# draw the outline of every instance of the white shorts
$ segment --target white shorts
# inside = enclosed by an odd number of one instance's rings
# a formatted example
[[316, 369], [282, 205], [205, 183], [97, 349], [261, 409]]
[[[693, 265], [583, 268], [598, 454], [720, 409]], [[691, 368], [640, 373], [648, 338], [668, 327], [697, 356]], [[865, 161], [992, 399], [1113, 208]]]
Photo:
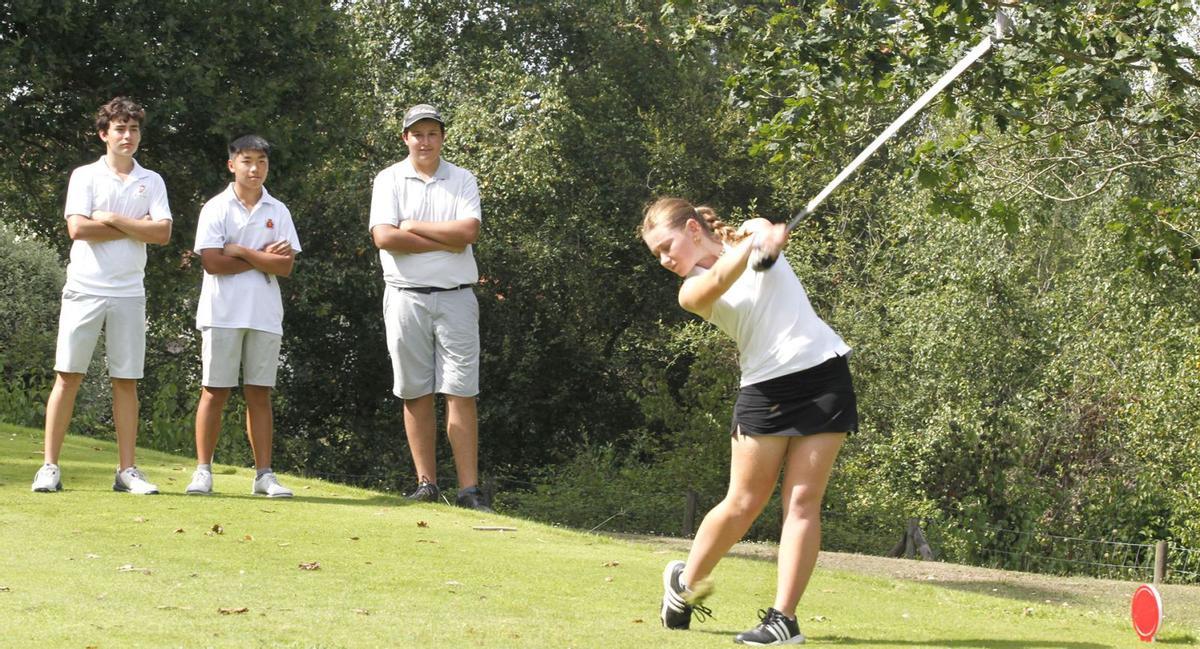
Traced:
[[399, 398], [410, 399], [436, 393], [466, 397], [478, 395], [480, 346], [478, 328], [478, 303], [474, 292], [469, 288], [424, 294], [387, 286], [384, 293], [383, 308], [387, 343], [392, 363], [394, 379], [393, 393]]
[[105, 339], [105, 353], [110, 378], [142, 379], [144, 369], [146, 322], [144, 297], [116, 297], [94, 296], [63, 290], [54, 370], [58, 372], [85, 374], [102, 331]]
[[202, 385], [211, 388], [229, 388], [238, 386], [239, 367], [241, 367], [244, 385], [274, 387], [281, 348], [281, 335], [253, 329], [210, 327], [202, 329]]

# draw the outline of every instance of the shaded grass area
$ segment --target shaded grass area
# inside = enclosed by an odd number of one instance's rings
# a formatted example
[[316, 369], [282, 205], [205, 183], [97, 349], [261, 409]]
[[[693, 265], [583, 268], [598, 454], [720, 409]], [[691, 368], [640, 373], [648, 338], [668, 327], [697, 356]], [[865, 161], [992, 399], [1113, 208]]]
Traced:
[[[138, 463], [165, 493], [144, 498], [110, 491], [116, 452], [112, 443], [69, 436], [62, 461], [64, 493], [32, 494], [28, 485], [41, 460], [41, 432], [0, 424], [0, 646], [295, 647], [729, 647], [734, 634], [756, 623], [755, 611], [771, 604], [775, 579], [773, 563], [735, 555], [721, 564], [711, 605], [716, 617], [688, 632], [664, 632], [657, 619], [661, 566], [683, 554], [680, 548], [596, 536], [499, 515], [482, 515], [444, 505], [408, 504], [398, 497], [283, 475], [298, 496], [290, 501], [250, 497], [251, 471], [217, 466], [214, 497], [182, 496], [192, 467], [188, 459], [140, 450]], [[1026, 600], [827, 568], [817, 572], [803, 603], [799, 620], [811, 643], [860, 647], [1102, 648], [1138, 646], [1124, 615], [1090, 609], [1042, 607], [1030, 615]], [[1187, 629], [1169, 626], [1162, 640], [1189, 645]], [[516, 532], [479, 531], [475, 526], [516, 526]]]

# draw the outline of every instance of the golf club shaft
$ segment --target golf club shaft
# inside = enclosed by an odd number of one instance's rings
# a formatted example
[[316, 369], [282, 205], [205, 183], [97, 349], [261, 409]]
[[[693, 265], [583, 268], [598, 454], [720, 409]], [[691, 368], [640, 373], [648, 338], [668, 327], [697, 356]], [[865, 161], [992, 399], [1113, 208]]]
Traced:
[[995, 35], [989, 35], [969, 51], [967, 55], [957, 63], [882, 132], [848, 165], [797, 214], [787, 224], [787, 231], [793, 230], [801, 220], [810, 214], [847, 178], [868, 158], [964, 71], [991, 49], [995, 41], [1003, 38], [1011, 26], [1008, 18], [998, 9], [994, 25]]

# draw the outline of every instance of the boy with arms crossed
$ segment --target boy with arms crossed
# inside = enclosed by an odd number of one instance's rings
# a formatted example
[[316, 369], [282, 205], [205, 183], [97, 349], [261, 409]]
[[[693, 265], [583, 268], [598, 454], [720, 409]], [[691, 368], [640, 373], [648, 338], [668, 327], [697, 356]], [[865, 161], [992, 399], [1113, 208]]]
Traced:
[[243, 391], [247, 412], [247, 430], [257, 472], [251, 493], [271, 497], [291, 497], [294, 492], [280, 485], [271, 467], [273, 416], [270, 394], [275, 382], [281, 344], [283, 311], [277, 276], [286, 277], [292, 272], [295, 255], [301, 248], [289, 210], [263, 187], [269, 170], [270, 144], [260, 137], [248, 134], [229, 144], [228, 167], [235, 181], [205, 204], [199, 216], [194, 251], [201, 256], [204, 276], [197, 314], [197, 327], [202, 333], [202, 392], [197, 408], [195, 427], [198, 464], [186, 493], [192, 495], [212, 494], [212, 460], [220, 429], [223, 409], [233, 388], [237, 386], [239, 365], [243, 374]]
[[439, 111], [429, 104], [411, 106], [404, 116], [402, 135], [410, 155], [379, 173], [374, 181], [369, 226], [374, 244], [379, 248], [385, 283], [383, 310], [388, 347], [393, 366], [394, 394], [404, 400], [404, 423], [418, 478], [418, 486], [408, 499], [433, 503], [441, 498], [437, 482], [435, 393], [444, 394], [447, 406], [447, 432], [453, 452], [458, 481], [457, 505], [491, 512], [478, 485], [478, 434], [476, 398], [478, 393], [480, 348], [478, 328], [478, 305], [472, 287], [479, 277], [472, 249], [479, 232], [481, 216], [478, 186], [473, 173], [441, 159], [446, 127]]
[[138, 420], [137, 381], [143, 377], [146, 323], [143, 281], [147, 243], [162, 245], [169, 241], [172, 222], [164, 182], [159, 175], [140, 166], [133, 157], [140, 143], [144, 109], [126, 97], [114, 98], [99, 109], [95, 125], [107, 153], [94, 163], [75, 169], [69, 182], [65, 210], [68, 233], [73, 241], [62, 300], [55, 364], [56, 380], [47, 403], [44, 439], [44, 464], [33, 479], [32, 492], [50, 492], [62, 490], [59, 457], [79, 389], [102, 329], [105, 334], [105, 350], [113, 394], [113, 419], [118, 443], [119, 463], [112, 489], [137, 494], [155, 494], [159, 492], [134, 465]]

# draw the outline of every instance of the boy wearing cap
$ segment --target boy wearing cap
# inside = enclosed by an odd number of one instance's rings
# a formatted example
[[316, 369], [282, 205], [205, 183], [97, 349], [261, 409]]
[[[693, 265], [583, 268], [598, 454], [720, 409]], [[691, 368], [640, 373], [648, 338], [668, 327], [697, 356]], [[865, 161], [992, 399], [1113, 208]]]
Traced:
[[47, 403], [44, 436], [44, 464], [35, 475], [32, 492], [53, 492], [62, 490], [59, 457], [79, 388], [102, 330], [105, 337], [105, 352], [112, 387], [113, 417], [120, 457], [112, 489], [137, 494], [158, 494], [158, 489], [134, 466], [138, 419], [137, 381], [143, 377], [146, 328], [144, 278], [147, 243], [162, 245], [169, 241], [172, 219], [162, 177], [140, 166], [133, 157], [139, 146], [145, 113], [142, 107], [126, 97], [116, 97], [100, 108], [94, 125], [107, 150], [97, 162], [74, 169], [68, 185], [65, 212], [68, 233], [73, 241], [62, 299], [55, 365], [56, 379]]
[[247, 413], [247, 434], [253, 451], [256, 473], [251, 494], [273, 497], [291, 497], [294, 493], [280, 484], [272, 469], [273, 417], [270, 395], [275, 382], [281, 344], [283, 311], [278, 277], [289, 277], [301, 246], [288, 208], [268, 193], [264, 185], [269, 169], [270, 143], [255, 135], [246, 135], [230, 143], [228, 165], [235, 181], [203, 206], [198, 221], [194, 251], [200, 255], [204, 273], [196, 323], [202, 334], [202, 393], [197, 407], [195, 429], [198, 465], [185, 492], [190, 495], [209, 495], [213, 491], [212, 462], [224, 408], [233, 388], [237, 386], [240, 366]]
[[387, 342], [393, 368], [394, 394], [403, 400], [405, 428], [418, 479], [417, 489], [407, 497], [411, 500], [433, 502], [440, 498], [436, 469], [436, 435], [435, 394], [443, 394], [447, 405], [447, 433], [453, 452], [459, 487], [456, 502], [461, 506], [490, 512], [478, 482], [478, 440], [476, 402], [479, 372], [478, 304], [472, 288], [479, 276], [472, 250], [480, 229], [481, 213], [477, 181], [472, 173], [440, 158], [446, 127], [440, 113], [430, 104], [418, 104], [405, 112], [402, 137], [410, 152], [407, 158], [381, 171], [374, 180], [369, 227], [375, 245], [379, 248], [385, 283], [383, 309]]

